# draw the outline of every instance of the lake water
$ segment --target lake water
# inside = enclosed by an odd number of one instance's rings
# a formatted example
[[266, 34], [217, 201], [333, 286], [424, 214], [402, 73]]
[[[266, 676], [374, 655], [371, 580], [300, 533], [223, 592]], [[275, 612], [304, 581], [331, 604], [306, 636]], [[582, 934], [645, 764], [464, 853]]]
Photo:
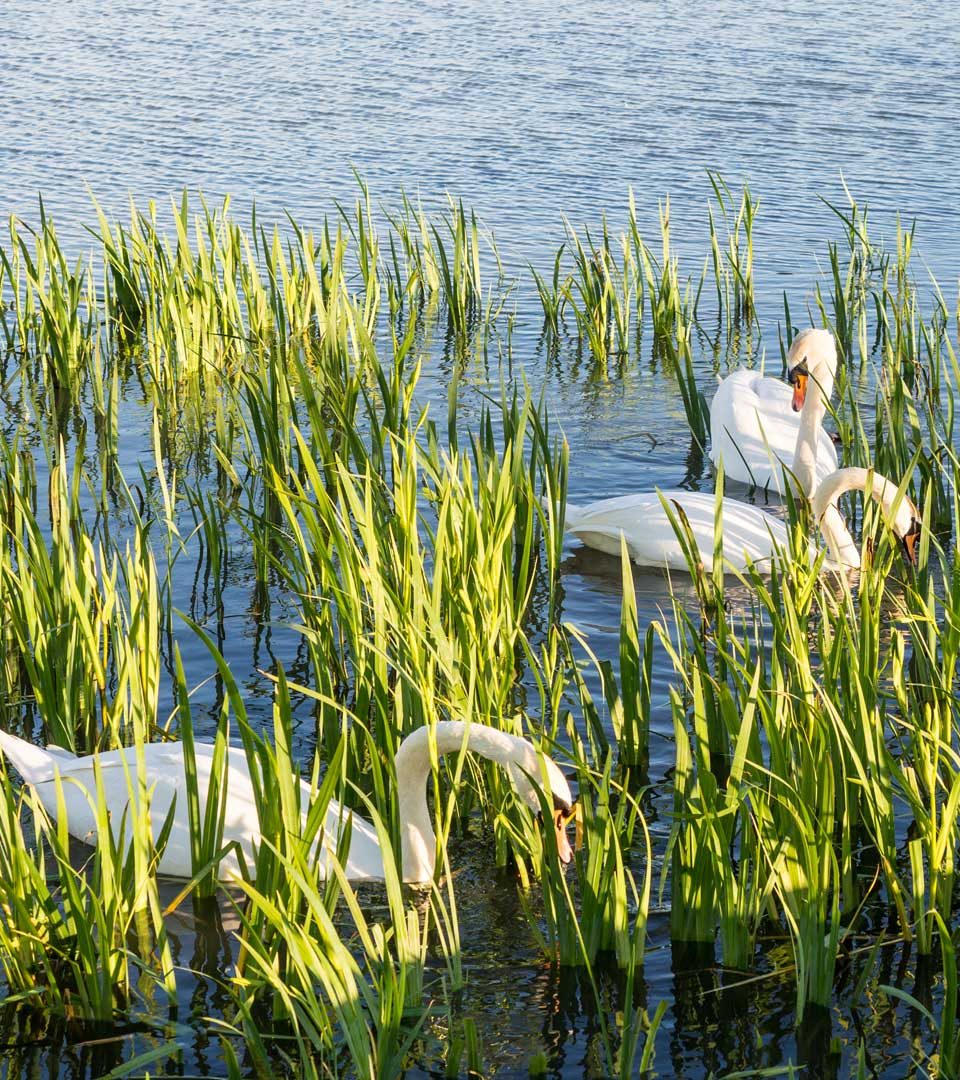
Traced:
[[[737, 188], [746, 180], [761, 206], [755, 229], [758, 314], [763, 346], [779, 366], [778, 333], [785, 292], [800, 326], [842, 224], [823, 200], [845, 206], [843, 183], [870, 210], [871, 236], [892, 245], [898, 211], [917, 227], [916, 250], [951, 298], [960, 272], [960, 152], [958, 144], [960, 29], [939, 5], [882, 3], [833, 11], [807, 1], [776, 12], [722, 1], [714, 5], [502, 3], [292, 3], [53, 4], [6, 0], [0, 50], [0, 211], [35, 221], [38, 193], [72, 247], [82, 251], [92, 215], [88, 187], [111, 214], [123, 216], [129, 194], [141, 205], [200, 188], [212, 203], [229, 192], [241, 220], [254, 202], [264, 218], [282, 221], [284, 210], [311, 227], [357, 195], [356, 168], [376, 201], [391, 210], [405, 190], [431, 209], [453, 193], [494, 233], [508, 276], [526, 276], [517, 294], [513, 354], [535, 386], [546, 385], [553, 418], [570, 440], [572, 502], [656, 486], [710, 486], [710, 473], [695, 455], [676, 386], [642, 348], [641, 357], [607, 379], [596, 380], [570, 349], [549, 366], [539, 345], [540, 307], [526, 275], [527, 262], [546, 268], [564, 237], [563, 215], [576, 225], [621, 224], [632, 187], [646, 239], [657, 237], [658, 199], [670, 195], [674, 238], [686, 273], [698, 273], [707, 250], [708, 168]], [[592, 1077], [594, 1020], [586, 988], [552, 978], [528, 943], [512, 882], [490, 882], [489, 852], [458, 852], [465, 869], [457, 885], [469, 977], [466, 1008], [477, 1019], [489, 1071], [523, 1075], [532, 1053], [547, 1046], [555, 1075]], [[771, 982], [733, 994], [715, 969], [688, 971], [670, 951], [663, 913], [652, 916], [654, 945], [642, 992], [651, 1011], [663, 997], [673, 1002], [658, 1037], [658, 1073], [694, 1077], [797, 1061], [792, 986]], [[587, 631], [600, 656], [614, 653], [620, 608], [619, 566], [569, 544], [564, 615]], [[247, 584], [241, 577], [227, 593], [236, 603], [223, 649], [265, 715], [271, 694], [255, 670], [264, 665], [262, 631], [247, 618]], [[911, 1015], [893, 1011], [889, 1031], [866, 1027], [872, 1064], [881, 1075], [902, 1076], [908, 1067]], [[672, 746], [653, 740], [651, 825], [662, 842], [671, 795]], [[183, 961], [215, 974], [228, 946], [183, 928]], [[637, 573], [640, 623], [659, 616], [669, 599], [662, 574]], [[185, 1040], [185, 1071], [222, 1073], [222, 1063], [199, 1029]], [[841, 1046], [823, 1068], [845, 1076], [855, 1059], [859, 1028], [840, 1007]], [[131, 404], [122, 440], [125, 472], [141, 460], [145, 419]], [[298, 664], [298, 638], [278, 620], [268, 634], [267, 652], [290, 668]], [[82, 1049], [68, 1048], [56, 1059], [37, 1058], [62, 1075], [93, 1075], [98, 1068]], [[667, 666], [657, 666], [657, 731], [668, 734]], [[184, 1015], [199, 1017], [217, 1005], [191, 986]], [[425, 390], [445, 409], [444, 365], [426, 377]], [[697, 356], [706, 386], [713, 377], [704, 353]]]

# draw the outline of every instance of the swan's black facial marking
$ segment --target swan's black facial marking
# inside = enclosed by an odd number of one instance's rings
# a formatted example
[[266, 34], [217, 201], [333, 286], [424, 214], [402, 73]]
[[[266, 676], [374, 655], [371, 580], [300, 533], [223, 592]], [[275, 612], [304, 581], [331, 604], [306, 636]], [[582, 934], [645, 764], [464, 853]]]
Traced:
[[918, 554], [917, 546], [922, 530], [921, 522], [917, 516], [912, 515], [910, 527], [906, 533], [900, 538], [907, 558], [911, 565], [916, 566]]
[[792, 409], [796, 412], [800, 411], [805, 401], [809, 376], [809, 371], [806, 365], [806, 356], [788, 372], [788, 381], [793, 388]]

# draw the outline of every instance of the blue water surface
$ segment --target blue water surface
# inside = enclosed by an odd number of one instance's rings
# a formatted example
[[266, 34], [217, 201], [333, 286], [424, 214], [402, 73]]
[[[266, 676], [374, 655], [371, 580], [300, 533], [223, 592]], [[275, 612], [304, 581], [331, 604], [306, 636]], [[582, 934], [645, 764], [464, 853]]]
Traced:
[[[536, 389], [545, 386], [552, 415], [570, 442], [572, 502], [659, 486], [710, 486], [710, 473], [694, 449], [675, 382], [643, 345], [640, 356], [599, 381], [572, 349], [549, 362], [540, 340], [541, 312], [526, 266], [549, 269], [568, 222], [597, 229], [605, 214], [615, 235], [624, 224], [631, 189], [646, 240], [658, 240], [660, 203], [669, 195], [672, 236], [684, 273], [698, 275], [708, 252], [709, 170], [738, 190], [746, 182], [761, 205], [754, 232], [759, 344], [777, 371], [785, 294], [796, 325], [808, 325], [831, 241], [842, 241], [848, 193], [868, 208], [872, 239], [892, 247], [899, 218], [916, 229], [916, 278], [933, 274], [955, 301], [960, 270], [959, 23], [934, 3], [829, 5], [806, 0], [785, 6], [735, 4], [442, 2], [411, 5], [372, 0], [310, 5], [287, 0], [140, 4], [4, 0], [0, 52], [0, 212], [36, 222], [39, 195], [71, 251], [83, 252], [94, 217], [91, 193], [112, 216], [201, 190], [212, 205], [231, 195], [234, 214], [283, 223], [285, 212], [311, 228], [357, 197], [359, 172], [377, 205], [394, 210], [403, 191], [435, 212], [451, 194], [473, 210], [495, 239], [508, 277], [521, 279], [509, 302], [516, 316], [512, 353]], [[773, 981], [748, 990], [725, 990], [723, 973], [671, 954], [664, 913], [651, 917], [652, 952], [641, 994], [651, 1012], [663, 997], [672, 1002], [656, 1042], [658, 1075], [694, 1077], [809, 1060], [815, 1075], [847, 1075], [863, 1037], [875, 1075], [904, 1076], [910, 1062], [909, 1029], [920, 1022], [902, 1006], [865, 1020], [855, 1007], [837, 1006], [834, 1026], [845, 1031], [840, 1049], [793, 1029], [793, 987]], [[469, 980], [465, 1009], [477, 1021], [489, 1073], [523, 1076], [534, 1053], [547, 1051], [552, 1076], [602, 1076], [595, 1049], [596, 1021], [586, 983], [545, 969], [530, 942], [512, 883], [496, 879], [488, 855], [465, 843], [458, 889]], [[242, 574], [228, 583], [225, 655], [267, 718], [271, 691], [257, 671], [275, 661], [306, 677], [301, 643], [283, 607], [265, 627], [249, 615], [250, 579]], [[616, 657], [621, 592], [618, 564], [569, 544], [564, 615], [586, 631], [598, 655]], [[663, 841], [671, 795], [667, 661], [657, 660], [650, 810], [653, 833]], [[126, 474], [151, 465], [149, 417], [132, 402], [122, 419], [121, 460]], [[184, 927], [183, 961], [195, 967], [229, 964], [229, 935]], [[662, 617], [670, 598], [662, 574], [637, 574], [640, 622]], [[200, 1034], [185, 1040], [184, 1071], [225, 1075], [216, 1044]], [[38, 1059], [63, 1076], [98, 1075], [99, 1061], [76, 1047], [49, 1059]], [[423, 384], [444, 417], [447, 369], [439, 358]], [[913, 991], [915, 972], [908, 952], [889, 977]], [[708, 386], [716, 362], [701, 342], [695, 356]], [[200, 676], [205, 651], [184, 634], [183, 648]], [[416, 1064], [410, 1075], [443, 1068], [433, 1060]]]

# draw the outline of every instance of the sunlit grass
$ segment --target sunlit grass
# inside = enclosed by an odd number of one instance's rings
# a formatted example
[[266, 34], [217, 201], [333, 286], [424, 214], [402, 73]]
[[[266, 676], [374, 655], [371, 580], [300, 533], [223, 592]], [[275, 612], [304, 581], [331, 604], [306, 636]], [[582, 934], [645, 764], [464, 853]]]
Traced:
[[[452, 198], [433, 215], [404, 196], [398, 214], [380, 212], [361, 181], [357, 200], [320, 224], [238, 225], [229, 207], [178, 201], [168, 222], [153, 204], [117, 224], [98, 209], [93, 258], [68, 259], [46, 213], [35, 231], [15, 220], [0, 254], [0, 328], [9, 363], [6, 391], [22, 395], [0, 457], [0, 599], [4, 709], [34, 739], [84, 751], [178, 737], [186, 759], [194, 877], [183, 893], [238, 903], [240, 960], [227, 982], [224, 1061], [239, 1076], [238, 1034], [254, 1071], [395, 1076], [429, 1039], [443, 1045], [447, 1072], [479, 1067], [490, 1051], [459, 997], [469, 985], [448, 842], [454, 831], [482, 832], [493, 864], [514, 876], [527, 914], [530, 944], [556, 969], [576, 969], [596, 1004], [600, 1070], [625, 1077], [649, 1066], [662, 1007], [650, 1019], [635, 997], [650, 943], [651, 909], [669, 904], [669, 936], [678, 950], [691, 943], [749, 978], [769, 937], [784, 941], [774, 972], [795, 987], [797, 1019], [834, 1002], [837, 970], [856, 936], [907, 941], [944, 963], [944, 1012], [926, 1011], [943, 1076], [957, 1075], [952, 937], [960, 778], [956, 689], [960, 639], [960, 580], [950, 542], [960, 526], [955, 420], [957, 315], [937, 289], [923, 301], [912, 277], [913, 229], [900, 227], [890, 251], [871, 241], [864, 207], [836, 207], [842, 239], [829, 247], [812, 314], [836, 334], [843, 358], [835, 419], [847, 459], [901, 481], [925, 516], [918, 568], [903, 568], [878, 511], [851, 499], [852, 522], [871, 541], [856, 580], [827, 578], [809, 560], [803, 507], [789, 505], [794, 549], [771, 574], [749, 573], [750, 609], [730, 603], [719, 559], [709, 575], [692, 560], [694, 600], [641, 627], [627, 555], [615, 660], [598, 660], [585, 628], [565, 625], [561, 511], [573, 462], [544, 395], [513, 375], [506, 279], [496, 247], [471, 210]], [[187, 976], [173, 967], [154, 865], [164, 839], [146, 819], [149, 797], [130, 769], [136, 808], [117, 836], [99, 799], [100, 840], [80, 866], [65, 834], [7, 777], [0, 798], [0, 960], [8, 993], [85, 1022], [161, 1008]], [[566, 224], [550, 272], [530, 274], [556, 358], [565, 336], [602, 382], [648, 354], [667, 363], [695, 439], [705, 449], [708, 409], [699, 334], [752, 339], [758, 320], [753, 231], [760, 201], [713, 176], [707, 251], [699, 275], [681, 268], [664, 199], [655, 245], [643, 240], [632, 196], [623, 231]], [[560, 866], [555, 839], [497, 769], [460, 756], [438, 763], [429, 782], [441, 870], [427, 891], [404, 890], [392, 859], [399, 830], [393, 759], [404, 734], [442, 718], [480, 721], [532, 739], [577, 775], [579, 848], [570, 868]], [[255, 780], [262, 845], [246, 879], [222, 881], [224, 781], [201, 793], [189, 759], [200, 734], [182, 648], [187, 634], [216, 683], [216, 778], [230, 740], [242, 743]], [[244, 685], [224, 658], [231, 576], [243, 562], [252, 581], [249, 619], [269, 625], [274, 604], [303, 644], [298, 679], [273, 666], [268, 731], [251, 718]], [[374, 916], [343, 872], [319, 873], [315, 838], [330, 798], [375, 822], [387, 860], [384, 907]], [[503, 357], [466, 424], [455, 370], [445, 416], [424, 408], [421, 391], [438, 319], [454, 359]], [[649, 773], [654, 650], [671, 661], [669, 777]], [[140, 476], [122, 474], [123, 404], [135, 395], [149, 416]], [[658, 840], [647, 823], [652, 787], [671, 811]], [[187, 598], [176, 574], [192, 558], [198, 584]], [[315, 792], [305, 821], [298, 780], [302, 772]], [[623, 991], [611, 1006], [609, 970]]]

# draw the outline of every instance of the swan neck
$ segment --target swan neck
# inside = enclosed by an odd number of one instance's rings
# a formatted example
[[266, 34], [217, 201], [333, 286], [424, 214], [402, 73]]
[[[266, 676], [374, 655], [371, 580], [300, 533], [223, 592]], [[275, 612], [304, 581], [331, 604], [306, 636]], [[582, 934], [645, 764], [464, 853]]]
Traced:
[[844, 492], [851, 490], [861, 490], [880, 503], [887, 518], [892, 519], [898, 489], [888, 480], [872, 471], [859, 467], [849, 467], [836, 471], [825, 478], [817, 488], [812, 501], [813, 514], [823, 533], [831, 558], [841, 566], [860, 567], [860, 555], [836, 505], [839, 498]]
[[859, 569], [861, 562], [860, 552], [848, 529], [841, 513], [835, 504], [830, 504], [819, 520], [820, 529], [826, 544], [829, 563], [845, 569]]
[[466, 749], [507, 766], [526, 756], [522, 751], [534, 749], [523, 740], [480, 724], [457, 721], [438, 721], [435, 726], [419, 728], [405, 739], [398, 750], [395, 761], [401, 836], [402, 874], [404, 882], [422, 882], [431, 880], [435, 871], [436, 838], [427, 802], [427, 783], [435, 760], [441, 756]]
[[797, 484], [805, 498], [812, 498], [816, 487], [816, 476], [817, 454], [820, 428], [827, 409], [826, 403], [832, 391], [833, 373], [828, 369], [811, 373], [810, 383], [802, 409], [792, 470]]

